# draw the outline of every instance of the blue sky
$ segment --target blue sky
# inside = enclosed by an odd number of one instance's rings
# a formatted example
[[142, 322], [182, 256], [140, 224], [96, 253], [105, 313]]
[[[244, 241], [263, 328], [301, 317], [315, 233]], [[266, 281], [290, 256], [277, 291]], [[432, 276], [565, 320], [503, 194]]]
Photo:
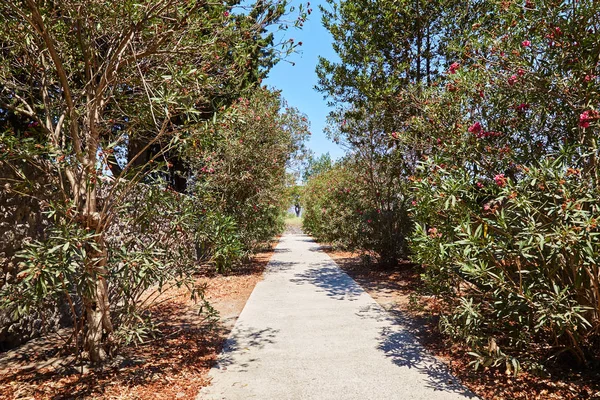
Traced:
[[[318, 80], [315, 70], [318, 60], [318, 56], [322, 56], [328, 59], [335, 60], [337, 56], [332, 47], [332, 38], [328, 31], [321, 24], [321, 13], [318, 7], [321, 4], [327, 6], [324, 0], [310, 1], [313, 12], [301, 30], [291, 29], [284, 34], [287, 39], [293, 38], [295, 42], [302, 42], [301, 52], [290, 56], [286, 61], [282, 61], [273, 68], [264, 83], [282, 91], [283, 96], [291, 106], [295, 107], [307, 115], [311, 123], [311, 129], [312, 135], [308, 145], [317, 156], [327, 152], [335, 159], [341, 157], [344, 153], [343, 149], [327, 139], [323, 131], [326, 125], [326, 118], [329, 112], [329, 108], [321, 93], [317, 92], [314, 88]], [[297, 6], [301, 2], [294, 0], [291, 5]]]

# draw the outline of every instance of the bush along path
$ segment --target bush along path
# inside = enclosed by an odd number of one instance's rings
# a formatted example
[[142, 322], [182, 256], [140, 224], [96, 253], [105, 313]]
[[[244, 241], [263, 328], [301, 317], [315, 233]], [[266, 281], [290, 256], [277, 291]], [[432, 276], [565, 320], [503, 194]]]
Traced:
[[426, 352], [408, 332], [402, 322], [387, 313], [351, 278], [338, 267], [318, 246], [310, 237], [300, 234], [286, 234], [282, 238], [267, 269], [265, 279], [257, 284], [228, 339], [215, 367], [209, 372], [213, 382], [199, 393], [198, 399], [387, 399], [393, 398], [414, 399], [464, 399], [476, 397], [453, 378], [442, 364]]

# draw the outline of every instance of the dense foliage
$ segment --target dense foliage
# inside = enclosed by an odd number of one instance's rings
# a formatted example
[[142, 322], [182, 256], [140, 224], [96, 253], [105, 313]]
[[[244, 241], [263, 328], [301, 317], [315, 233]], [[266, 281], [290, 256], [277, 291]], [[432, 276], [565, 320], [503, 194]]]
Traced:
[[331, 243], [338, 247], [346, 249], [362, 249], [374, 252], [379, 261], [385, 264], [394, 264], [400, 258], [406, 255], [406, 243], [403, 239], [409, 234], [406, 228], [410, 226], [405, 204], [407, 198], [398, 195], [399, 189], [398, 182], [389, 171], [383, 168], [383, 163], [373, 163], [372, 168], [364, 169], [362, 163], [350, 160], [344, 160], [337, 163], [328, 170], [312, 176], [304, 187], [302, 200], [304, 205], [303, 228], [318, 240]]
[[[591, 1], [418, 2], [405, 3], [374, 2], [384, 8], [380, 13], [363, 12], [363, 2], [342, 1], [326, 16], [326, 24], [333, 33], [341, 59], [339, 65], [325, 60], [320, 64], [321, 89], [333, 99], [346, 102], [332, 116], [332, 132], [352, 149], [351, 163], [369, 166], [361, 150], [369, 147], [375, 132], [380, 138], [379, 153], [393, 160], [395, 167], [390, 173], [407, 183], [408, 189], [396, 190], [411, 217], [415, 227], [410, 237], [411, 259], [423, 266], [428, 289], [443, 302], [442, 331], [471, 348], [475, 365], [502, 366], [513, 373], [522, 366], [539, 367], [542, 360], [561, 359], [584, 365], [598, 357], [600, 318], [600, 246], [597, 222], [600, 215], [598, 156], [599, 84], [599, 4]], [[336, 215], [348, 215], [356, 205], [321, 189], [311, 201]], [[391, 26], [400, 28], [403, 40], [392, 43], [381, 39]], [[317, 187], [319, 180], [345, 180], [343, 169], [307, 184]], [[347, 223], [344, 240], [351, 240], [364, 227]], [[322, 224], [325, 238], [336, 228]], [[378, 189], [382, 191], [390, 187], [382, 180]], [[389, 5], [397, 12], [384, 12]], [[409, 238], [398, 235], [399, 243]], [[437, 8], [432, 14], [425, 7]]]
[[[0, 6], [0, 160], [2, 170], [11, 172], [1, 178], [3, 190], [11, 196], [34, 198], [46, 212], [45, 224], [37, 227], [38, 236], [26, 242], [18, 257], [21, 269], [15, 279], [3, 286], [2, 303], [17, 316], [51, 301], [68, 302], [76, 328], [74, 345], [83, 345], [92, 362], [102, 361], [115, 347], [126, 323], [140, 320], [138, 306], [149, 288], [162, 289], [167, 283], [188, 284], [195, 261], [210, 260], [223, 270], [276, 232], [285, 165], [300, 148], [305, 129], [296, 110], [281, 112], [279, 95], [257, 88], [271, 66], [296, 47], [290, 42], [275, 44], [272, 31], [302, 24], [308, 12], [301, 6], [297, 20], [286, 21], [286, 1], [208, 3], [188, 0], [132, 1], [4, 1]], [[269, 123], [260, 125], [256, 118], [265, 118]], [[265, 153], [274, 158], [259, 159]], [[254, 207], [263, 211], [256, 217]], [[77, 340], [81, 331], [85, 341]]]
[[186, 157], [195, 170], [199, 172], [194, 181], [191, 190], [206, 210], [221, 216], [228, 216], [235, 233], [229, 239], [227, 235], [213, 235], [220, 240], [228, 241], [225, 246], [216, 246], [229, 250], [218, 250], [227, 252], [217, 264], [219, 269], [230, 264], [283, 230], [283, 211], [289, 206], [286, 169], [294, 159], [300, 157], [305, 151], [303, 143], [309, 133], [308, 119], [296, 109], [287, 107], [277, 94], [264, 89], [258, 89], [248, 98], [240, 98], [220, 117], [218, 123], [207, 125], [206, 129], [195, 132], [191, 137], [191, 145], [186, 152]]

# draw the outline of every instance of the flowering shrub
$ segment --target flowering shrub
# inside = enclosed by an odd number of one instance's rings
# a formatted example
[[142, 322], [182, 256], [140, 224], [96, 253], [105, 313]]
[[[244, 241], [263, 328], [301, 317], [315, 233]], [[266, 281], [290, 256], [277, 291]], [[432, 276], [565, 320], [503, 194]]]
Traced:
[[[331, 114], [336, 128], [353, 152], [350, 157], [359, 161], [370, 147], [396, 160], [396, 168], [379, 173], [412, 181], [412, 193], [394, 186], [398, 198], [409, 198], [415, 229], [410, 241], [411, 259], [423, 265], [428, 288], [447, 306], [442, 309], [442, 331], [471, 348], [475, 366], [505, 366], [509, 373], [542, 360], [559, 358], [583, 365], [599, 357], [600, 303], [598, 230], [600, 183], [597, 139], [600, 117], [600, 81], [597, 21], [600, 4], [590, 1], [429, 2], [377, 5], [379, 12], [367, 1], [342, 0], [326, 14], [326, 25], [334, 36], [341, 62], [322, 61], [319, 68], [321, 91], [348, 106]], [[390, 145], [373, 144], [374, 133], [389, 136]], [[377, 160], [375, 170], [385, 163]], [[364, 229], [357, 225], [347, 229]]]
[[[435, 174], [428, 173], [429, 179], [417, 179], [415, 183], [417, 202], [413, 216], [419, 222], [411, 243], [414, 260], [425, 266], [425, 277], [435, 292], [455, 311], [442, 319], [444, 330], [456, 339], [462, 339], [487, 356], [490, 337], [506, 353], [516, 357], [515, 350], [538, 348], [540, 343], [546, 343], [544, 350], [549, 357], [558, 343], [571, 351], [580, 362], [587, 358], [587, 348], [593, 345], [594, 328], [597, 324], [598, 286], [597, 261], [600, 257], [599, 230], [597, 225], [600, 209], [596, 191], [587, 185], [582, 185], [580, 172], [569, 168], [568, 153], [553, 158], [549, 156], [534, 166], [519, 168], [519, 180], [498, 179], [484, 180], [481, 186], [473, 186], [472, 177], [459, 168], [437, 169]], [[423, 164], [421, 168], [430, 172], [436, 165], [431, 161]], [[478, 307], [465, 314], [465, 300]], [[477, 326], [471, 326], [467, 320], [477, 321]]]
[[597, 72], [598, 49], [589, 36], [592, 15], [598, 13], [598, 5], [587, 1], [571, 4], [541, 1], [534, 6], [508, 2], [489, 6], [493, 13], [479, 17], [476, 23], [453, 41], [462, 67], [451, 69], [444, 79], [449, 85], [427, 88], [418, 101], [423, 123], [410, 128], [403, 138], [422, 151], [422, 162], [413, 177], [415, 202], [412, 211], [417, 228], [411, 241], [412, 259], [423, 265], [429, 287], [447, 306], [442, 318], [442, 328], [445, 333], [472, 346], [475, 365], [505, 365], [509, 371], [519, 370], [519, 362], [529, 365], [540, 358], [562, 357], [583, 365], [596, 356], [600, 321], [599, 251], [597, 220], [600, 216], [596, 136], [599, 104]]

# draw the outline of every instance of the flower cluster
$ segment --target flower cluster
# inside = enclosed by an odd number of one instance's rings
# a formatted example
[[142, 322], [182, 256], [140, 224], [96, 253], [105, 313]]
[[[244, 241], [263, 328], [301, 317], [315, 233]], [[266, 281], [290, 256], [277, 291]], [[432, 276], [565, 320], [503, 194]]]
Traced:
[[590, 122], [600, 119], [600, 114], [598, 111], [594, 110], [587, 110], [580, 114], [579, 125], [579, 126], [583, 128], [587, 128], [590, 126]]
[[482, 125], [478, 122], [476, 122], [468, 128], [468, 132], [469, 132], [475, 135], [478, 139], [485, 138], [494, 137], [498, 137], [502, 135], [502, 133], [501, 132], [489, 131], [484, 131]]
[[499, 187], [503, 187], [506, 186], [507, 183], [507, 179], [504, 174], [499, 174], [494, 177], [495, 184], [496, 183]]
[[456, 62], [455, 62], [450, 65], [448, 73], [451, 74], [456, 74], [456, 73], [460, 67], [460, 64]]

